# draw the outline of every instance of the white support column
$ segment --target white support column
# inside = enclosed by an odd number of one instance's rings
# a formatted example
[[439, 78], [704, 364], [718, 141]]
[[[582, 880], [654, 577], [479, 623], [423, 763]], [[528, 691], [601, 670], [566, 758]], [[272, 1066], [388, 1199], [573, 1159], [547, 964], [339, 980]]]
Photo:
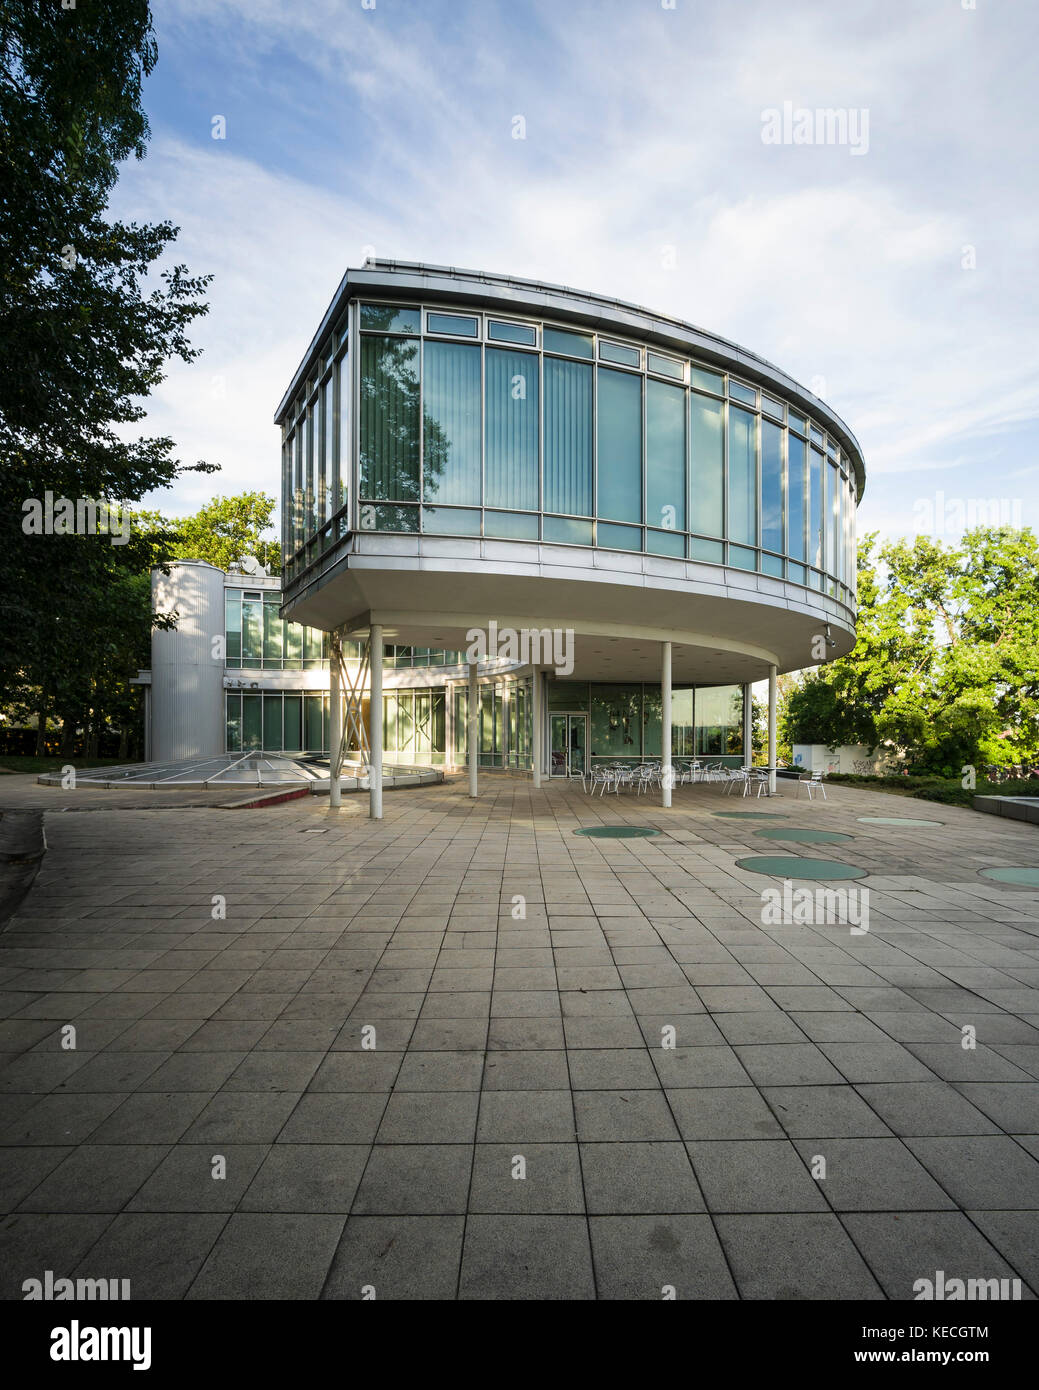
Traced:
[[753, 706], [752, 683], [748, 682], [743, 685], [743, 764], [745, 769], [749, 769], [753, 762]]
[[472, 798], [478, 797], [479, 704], [478, 663], [473, 659], [468, 666], [468, 706], [467, 729], [467, 751], [469, 788], [468, 795]]
[[541, 754], [543, 738], [542, 731], [542, 691], [543, 683], [540, 668], [534, 666], [532, 674], [531, 739], [533, 787], [539, 790], [541, 786]]
[[330, 690], [329, 747], [329, 806], [337, 809], [341, 804], [342, 726], [341, 693], [341, 636], [337, 629], [330, 634], [329, 651]]
[[769, 789], [770, 795], [774, 795], [776, 791], [776, 774], [775, 770], [777, 753], [777, 668], [774, 664], [769, 666], [769, 696], [768, 741]]
[[370, 661], [369, 740], [369, 764], [370, 818], [381, 819], [383, 815], [382, 799], [383, 793], [383, 630], [381, 624], [371, 624], [369, 636]]
[[670, 641], [666, 641], [661, 644], [661, 685], [662, 707], [661, 735], [662, 753], [661, 785], [662, 789], [662, 805], [665, 809], [672, 806], [672, 785], [673, 771], [671, 758], [672, 704], [672, 645]]

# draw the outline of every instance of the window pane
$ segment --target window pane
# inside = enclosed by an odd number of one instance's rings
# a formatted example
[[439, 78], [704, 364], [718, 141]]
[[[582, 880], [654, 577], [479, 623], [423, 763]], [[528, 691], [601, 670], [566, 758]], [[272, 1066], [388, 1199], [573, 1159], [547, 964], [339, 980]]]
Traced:
[[262, 722], [261, 695], [244, 695], [242, 699], [243, 712], [242, 719], [242, 750], [248, 752], [260, 750], [262, 745]]
[[225, 619], [226, 651], [225, 656], [227, 665], [240, 665], [242, 646], [242, 619], [240, 593], [225, 591]]
[[598, 377], [598, 511], [601, 516], [623, 521], [640, 521], [642, 517], [642, 458], [641, 377], [600, 367]]
[[641, 754], [641, 686], [594, 683], [590, 690], [590, 751], [592, 757], [638, 758]]
[[575, 520], [546, 516], [543, 521], [543, 538], [546, 542], [583, 545], [593, 545], [592, 522], [588, 521]]
[[495, 321], [488, 321], [488, 338], [493, 340], [521, 344], [533, 347], [536, 343], [536, 330], [531, 326], [513, 322]]
[[724, 437], [723, 433], [724, 407], [721, 402], [693, 393], [691, 397], [691, 434], [692, 450], [691, 473], [691, 528], [706, 535], [723, 536], [723, 522]]
[[336, 388], [335, 371], [322, 387], [323, 415], [322, 439], [323, 443], [323, 479], [325, 488], [322, 502], [321, 515], [324, 520], [329, 520], [338, 505], [336, 498], [337, 488], [337, 470], [335, 394]]
[[262, 638], [263, 628], [262, 601], [258, 599], [249, 599], [242, 602], [243, 627], [242, 640], [242, 661], [251, 665], [260, 665], [262, 660]]
[[361, 309], [361, 329], [373, 329], [388, 333], [401, 333], [418, 334], [420, 330], [420, 317], [418, 308], [402, 308], [398, 306], [388, 305], [362, 304]]
[[514, 513], [486, 511], [484, 515], [484, 536], [512, 539], [538, 540], [538, 517], [530, 513]]
[[684, 364], [677, 360], [661, 356], [648, 351], [647, 358], [647, 366], [649, 371], [668, 376], [678, 381], [684, 381]]
[[478, 322], [475, 317], [433, 313], [427, 315], [427, 331], [433, 333], [448, 334], [457, 336], [478, 337]]
[[284, 700], [284, 748], [289, 751], [302, 751], [302, 697], [298, 695], [285, 695]]
[[289, 622], [286, 624], [285, 653], [287, 662], [291, 662], [298, 667], [302, 659], [303, 645], [303, 629], [301, 624]]
[[806, 449], [803, 440], [791, 433], [788, 437], [788, 492], [787, 515], [787, 554], [796, 560], [802, 561], [806, 558], [805, 535], [805, 504], [806, 498], [805, 477]]
[[762, 393], [761, 407], [763, 412], [781, 421], [783, 420], [784, 412], [783, 403]]
[[598, 522], [596, 530], [596, 544], [600, 547], [637, 551], [641, 550], [642, 544], [642, 528], [638, 527], [619, 525], [604, 522]]
[[599, 355], [601, 359], [612, 362], [638, 368], [641, 364], [641, 351], [637, 348], [600, 340], [599, 347]]
[[481, 500], [480, 399], [480, 347], [461, 344], [427, 342], [424, 346], [424, 385], [423, 486], [425, 501], [479, 505]]
[[828, 573], [839, 577], [841, 572], [840, 521], [840, 509], [841, 493], [839, 472], [835, 464], [831, 463], [828, 466], [829, 479], [828, 486], [828, 508], [830, 519], [830, 526], [826, 566]]
[[485, 365], [486, 389], [485, 453], [486, 505], [532, 511], [538, 508], [538, 417], [539, 403], [538, 358], [526, 353], [487, 348]]
[[544, 407], [545, 489], [544, 510], [590, 517], [592, 506], [592, 368], [586, 365], [559, 359], [544, 359], [545, 402]]
[[783, 431], [781, 427], [764, 419], [761, 424], [762, 436], [762, 543], [764, 548], [780, 552], [783, 550], [783, 459], [782, 455]]
[[304, 649], [303, 653], [305, 662], [310, 665], [318, 665], [322, 659], [323, 641], [323, 632], [319, 629], [309, 627], [304, 627]]
[[324, 750], [322, 727], [322, 696], [307, 694], [304, 698], [306, 727], [305, 728], [305, 747], [307, 751], [319, 752]]
[[738, 382], [730, 378], [729, 385], [729, 394], [731, 398], [751, 405], [756, 405], [757, 401], [757, 394], [755, 389]]
[[809, 452], [810, 480], [810, 515], [808, 560], [810, 564], [821, 568], [823, 561], [823, 502], [822, 493], [823, 481], [822, 466], [823, 460], [820, 452], [813, 447]]
[[242, 728], [241, 695], [226, 695], [226, 752], [240, 752], [242, 745]]
[[543, 330], [543, 346], [545, 351], [561, 353], [591, 361], [594, 355], [593, 339], [588, 336], [546, 326]]
[[684, 389], [648, 379], [646, 386], [646, 427], [647, 449], [646, 476], [646, 519], [649, 524], [669, 530], [683, 531], [686, 526], [686, 406]]
[[263, 607], [264, 627], [264, 638], [263, 655], [264, 663], [279, 667], [283, 653], [283, 625], [276, 603], [265, 602]]
[[724, 378], [720, 375], [692, 364], [690, 371], [690, 380], [692, 385], [706, 391], [720, 395], [724, 394]]
[[364, 497], [398, 500], [417, 500], [419, 493], [419, 407], [418, 344], [407, 340], [385, 337], [365, 337], [362, 341], [360, 397], [360, 462], [361, 492]]
[[263, 695], [263, 746], [266, 751], [281, 751], [283, 746], [282, 739], [282, 697], [278, 695]]
[[739, 685], [708, 688], [700, 687], [695, 690], [694, 701], [695, 727], [695, 750], [697, 754], [720, 755], [742, 752], [742, 691]]
[[440, 507], [424, 507], [423, 512], [423, 530], [428, 533], [434, 533], [448, 535], [479, 536], [481, 515], [479, 509], [471, 509]]
[[752, 545], [757, 541], [757, 467], [756, 462], [757, 440], [757, 417], [737, 407], [730, 407], [729, 438], [728, 539]]

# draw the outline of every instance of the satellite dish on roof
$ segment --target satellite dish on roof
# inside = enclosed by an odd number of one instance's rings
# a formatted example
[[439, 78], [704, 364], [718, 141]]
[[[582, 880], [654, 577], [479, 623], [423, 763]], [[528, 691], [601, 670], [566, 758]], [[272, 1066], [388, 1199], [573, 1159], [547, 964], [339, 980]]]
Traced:
[[258, 559], [255, 556], [247, 555], [241, 558], [240, 565], [242, 572], [252, 575], [262, 574], [266, 573], [265, 567], [261, 565]]

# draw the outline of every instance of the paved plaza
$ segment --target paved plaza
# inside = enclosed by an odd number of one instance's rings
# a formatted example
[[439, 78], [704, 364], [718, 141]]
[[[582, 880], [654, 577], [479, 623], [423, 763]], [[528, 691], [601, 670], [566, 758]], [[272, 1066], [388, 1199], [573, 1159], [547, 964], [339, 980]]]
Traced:
[[[1039, 890], [993, 882], [980, 869], [1039, 864], [1036, 827], [922, 801], [838, 788], [812, 803], [781, 782], [776, 799], [737, 800], [710, 786], [677, 789], [671, 811], [635, 795], [603, 797], [491, 774], [471, 802], [463, 780], [387, 793], [383, 822], [368, 820], [366, 797], [347, 797], [337, 813], [320, 796], [255, 811], [184, 805], [144, 793], [66, 792], [10, 776], [0, 786], [3, 806], [46, 808], [47, 853], [35, 883], [0, 937], [2, 1158], [0, 1168], [2, 1296], [21, 1299], [23, 1280], [45, 1276], [128, 1279], [137, 1298], [439, 1299], [765, 1299], [910, 1299], [917, 1279], [1019, 1279], [1024, 1300], [1039, 1292]], [[782, 882], [737, 867], [740, 858], [793, 853], [855, 865], [865, 876], [837, 887], [869, 891], [869, 931], [856, 935], [846, 922], [762, 922], [762, 891]], [[776, 828], [836, 830], [852, 838], [822, 845], [771, 840], [757, 832]], [[573, 832], [605, 823], [659, 829], [646, 839], [595, 839]], [[931, 827], [866, 822], [859, 817], [912, 817], [941, 823]]]

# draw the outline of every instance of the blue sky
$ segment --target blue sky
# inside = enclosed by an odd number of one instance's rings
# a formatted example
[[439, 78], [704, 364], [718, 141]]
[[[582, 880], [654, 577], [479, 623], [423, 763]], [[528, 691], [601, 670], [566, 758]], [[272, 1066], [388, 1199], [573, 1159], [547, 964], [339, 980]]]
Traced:
[[[224, 467], [150, 499], [170, 512], [188, 511], [216, 491], [279, 490], [274, 409], [344, 270], [370, 254], [515, 273], [629, 299], [733, 338], [817, 389], [863, 443], [869, 477], [858, 529], [909, 535], [948, 508], [938, 533], [951, 540], [960, 504], [998, 498], [1020, 524], [1036, 526], [1039, 506], [1035, 126], [1031, 56], [1039, 39], [1039, 10], [1028, 0], [893, 0], [845, 5], [765, 0], [510, 0], [374, 0], [159, 0], [154, 9], [160, 63], [144, 89], [153, 135], [147, 160], [126, 166], [112, 202], [118, 216], [172, 220], [183, 229], [172, 253], [196, 273], [213, 272], [210, 313], [193, 336], [205, 355], [190, 368], [176, 367], [152, 399], [147, 429], [172, 435], [185, 462], [203, 457]], [[794, 110], [841, 109], [860, 122], [858, 145], [765, 143], [763, 114], [790, 101]], [[226, 118], [226, 140], [212, 139], [213, 117]], [[523, 116], [527, 138], [513, 139], [514, 117]]]

